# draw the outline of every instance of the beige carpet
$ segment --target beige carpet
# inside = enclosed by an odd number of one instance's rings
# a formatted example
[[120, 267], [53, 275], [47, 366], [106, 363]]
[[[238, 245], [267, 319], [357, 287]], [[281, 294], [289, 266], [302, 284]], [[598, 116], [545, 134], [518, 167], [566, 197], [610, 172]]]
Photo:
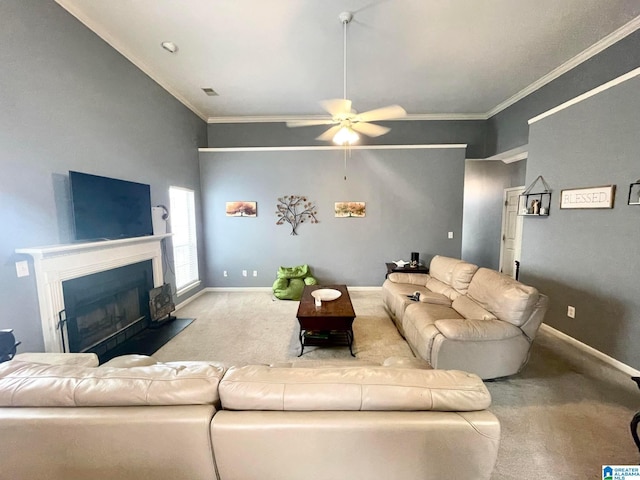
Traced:
[[[298, 337], [299, 327], [296, 317], [298, 302], [274, 300], [271, 294], [259, 292], [243, 293], [236, 292], [228, 293], [216, 292], [203, 295], [176, 312], [179, 317], [195, 317], [196, 321], [153, 355], [161, 361], [180, 360], [213, 360], [233, 364], [258, 363], [264, 364], [296, 360], [301, 350]], [[379, 362], [390, 356], [414, 357], [412, 352], [387, 315], [379, 299], [379, 293], [365, 292], [349, 292], [358, 318], [353, 323], [354, 337], [353, 350], [358, 359]], [[352, 359], [347, 347], [334, 347], [328, 348], [306, 347], [302, 359]]]
[[[629, 432], [629, 423], [636, 410], [640, 409], [640, 392], [628, 376], [552, 336], [541, 331], [534, 343], [529, 364], [520, 374], [511, 378], [487, 383], [493, 399], [490, 409], [501, 421], [502, 439], [493, 480], [601, 479], [601, 465], [624, 464], [638, 464], [640, 457]], [[297, 322], [295, 318], [297, 302], [273, 301], [269, 293], [206, 293], [178, 311], [179, 316], [197, 318], [185, 330], [154, 354], [160, 360], [215, 360], [230, 363], [272, 363], [297, 359], [299, 351]], [[355, 292], [351, 294], [357, 318], [354, 323], [355, 345], [354, 351], [359, 359], [380, 361], [389, 356], [412, 356], [409, 347], [399, 335], [384, 310], [379, 292]], [[346, 347], [324, 348], [308, 347], [303, 359], [352, 359]]]

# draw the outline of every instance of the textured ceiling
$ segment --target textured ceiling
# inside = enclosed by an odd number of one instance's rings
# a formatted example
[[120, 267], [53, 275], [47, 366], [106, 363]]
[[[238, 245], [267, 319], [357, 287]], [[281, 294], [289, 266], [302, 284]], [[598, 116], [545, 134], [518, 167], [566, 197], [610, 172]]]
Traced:
[[[64, 7], [204, 119], [248, 117], [282, 117], [323, 115], [318, 100], [343, 97], [343, 27], [337, 16], [343, 11], [354, 12], [354, 19], [348, 26], [348, 95], [359, 112], [397, 102], [412, 116], [438, 114], [455, 117], [484, 117], [497, 111], [525, 89], [534, 88], [539, 80], [613, 33], [615, 40], [639, 27], [640, 0], [300, 0], [56, 0]], [[180, 47], [174, 55], [159, 47], [162, 41], [172, 41]], [[210, 98], [201, 89], [210, 86], [220, 95]]]

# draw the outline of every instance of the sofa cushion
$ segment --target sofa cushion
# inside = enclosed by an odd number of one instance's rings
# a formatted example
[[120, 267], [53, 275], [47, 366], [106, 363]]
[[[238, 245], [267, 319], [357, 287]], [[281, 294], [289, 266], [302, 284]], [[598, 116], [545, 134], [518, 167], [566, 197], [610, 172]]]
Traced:
[[302, 411], [325, 410], [378, 410], [401, 411], [414, 410], [470, 411], [486, 409], [490, 404], [490, 394], [478, 376], [464, 372], [455, 371], [378, 367], [338, 367], [330, 369], [271, 368], [260, 364], [238, 368], [232, 368], [226, 373], [219, 386], [220, 396], [223, 409], [236, 410], [281, 410]]
[[454, 300], [451, 307], [454, 309], [464, 317], [468, 319], [474, 319], [485, 320], [496, 319], [496, 316], [482, 307], [466, 295], [461, 295]]
[[450, 286], [452, 285], [452, 277], [454, 269], [457, 263], [462, 261], [459, 259], [437, 255], [431, 259], [429, 270], [429, 274], [436, 279]]
[[144, 355], [138, 354], [129, 354], [125, 355], [119, 356], [113, 358], [106, 362], [100, 365], [100, 368], [108, 367], [127, 368], [154, 365], [158, 363], [157, 359], [151, 356]]
[[387, 277], [391, 282], [395, 283], [399, 283], [415, 285], [425, 287], [428, 275], [424, 274], [411, 273], [399, 272], [392, 272]]
[[447, 339], [459, 341], [485, 341], [504, 340], [516, 337], [522, 335], [522, 331], [517, 327], [509, 323], [494, 318], [493, 320], [479, 320], [457, 319], [437, 320], [434, 325]]
[[425, 303], [443, 305], [447, 306], [451, 306], [452, 302], [451, 302], [450, 298], [443, 294], [430, 291], [420, 294], [419, 301]]
[[[478, 266], [459, 259], [436, 255], [431, 261], [429, 270], [430, 276], [452, 288], [459, 293], [466, 294], [470, 282], [475, 273], [478, 269]], [[427, 287], [431, 289], [428, 284]]]
[[435, 293], [441, 294], [452, 300], [459, 296], [461, 294], [452, 287], [433, 277], [431, 277], [427, 280], [426, 287], [428, 289]]
[[480, 268], [473, 277], [468, 290], [468, 295], [485, 309], [490, 311], [498, 318], [520, 327], [528, 320], [539, 297], [538, 291], [533, 287], [525, 285], [504, 274], [485, 268]]
[[123, 368], [104, 367], [92, 368], [69, 365], [51, 365], [23, 362], [13, 360], [0, 364], [0, 406], [39, 407], [47, 407], [173, 405], [217, 404], [219, 400], [218, 391], [218, 384], [225, 371], [223, 365], [206, 362], [172, 362], [141, 367]]
[[478, 270], [478, 266], [464, 261], [459, 261], [454, 267], [451, 280], [451, 285], [454, 289], [463, 294], [467, 293], [469, 285], [474, 275]]

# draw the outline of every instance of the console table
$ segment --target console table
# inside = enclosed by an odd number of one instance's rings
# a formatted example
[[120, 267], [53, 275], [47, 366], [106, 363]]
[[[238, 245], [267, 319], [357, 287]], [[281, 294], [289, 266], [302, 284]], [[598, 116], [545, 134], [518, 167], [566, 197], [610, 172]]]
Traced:
[[428, 274], [429, 272], [429, 268], [425, 266], [420, 265], [416, 267], [405, 266], [403, 267], [399, 267], [393, 262], [386, 263], [387, 271], [385, 278], [387, 278], [390, 273], [395, 272], [411, 273]]

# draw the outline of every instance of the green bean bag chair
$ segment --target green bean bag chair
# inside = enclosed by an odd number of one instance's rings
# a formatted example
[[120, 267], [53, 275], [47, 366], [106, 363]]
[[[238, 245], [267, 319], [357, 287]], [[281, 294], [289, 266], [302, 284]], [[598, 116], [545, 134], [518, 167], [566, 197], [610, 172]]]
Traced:
[[317, 280], [311, 275], [309, 268], [307, 264], [293, 267], [279, 267], [277, 274], [277, 278], [273, 285], [273, 292], [275, 297], [282, 300], [300, 300], [305, 285], [313, 285], [317, 284]]

